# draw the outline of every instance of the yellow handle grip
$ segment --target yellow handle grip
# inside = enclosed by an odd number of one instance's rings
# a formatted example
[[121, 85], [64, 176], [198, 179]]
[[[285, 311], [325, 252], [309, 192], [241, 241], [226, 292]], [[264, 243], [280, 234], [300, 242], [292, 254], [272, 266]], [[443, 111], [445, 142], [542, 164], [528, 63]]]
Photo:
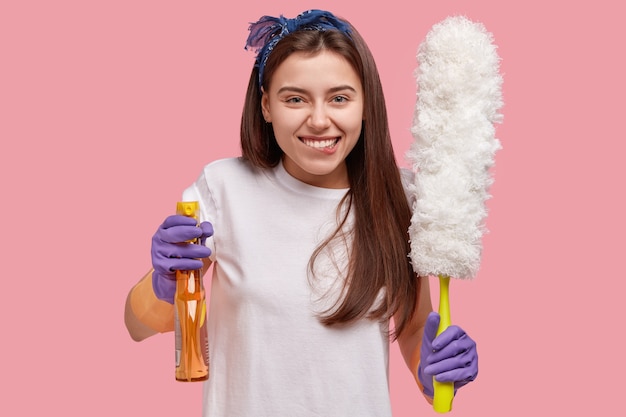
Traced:
[[[454, 396], [454, 382], [446, 382], [444, 383], [436, 381], [433, 377], [434, 398], [433, 396], [433, 409], [437, 412], [442, 413], [449, 412], [452, 407], [452, 403]], [[440, 290], [439, 307], [440, 323], [438, 328], [437, 335], [441, 334], [443, 331], [451, 325], [449, 298], [449, 285], [450, 277], [441, 275], [439, 277]]]

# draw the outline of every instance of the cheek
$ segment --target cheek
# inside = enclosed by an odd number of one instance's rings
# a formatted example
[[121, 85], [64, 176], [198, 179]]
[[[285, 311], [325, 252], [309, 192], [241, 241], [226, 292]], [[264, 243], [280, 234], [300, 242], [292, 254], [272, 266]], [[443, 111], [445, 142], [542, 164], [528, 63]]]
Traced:
[[276, 114], [272, 114], [272, 127], [274, 134], [275, 139], [282, 148], [284, 144], [289, 143], [297, 130], [297, 125], [292, 118], [288, 118], [276, 117]]
[[298, 124], [295, 115], [291, 115], [291, 117], [280, 112], [273, 112], [272, 115], [272, 125], [276, 133], [281, 132], [288, 132], [292, 131], [296, 128]]
[[346, 128], [353, 132], [360, 134], [360, 132], [363, 126], [363, 111], [356, 111], [351, 114], [349, 118], [346, 118], [346, 122], [345, 124]]

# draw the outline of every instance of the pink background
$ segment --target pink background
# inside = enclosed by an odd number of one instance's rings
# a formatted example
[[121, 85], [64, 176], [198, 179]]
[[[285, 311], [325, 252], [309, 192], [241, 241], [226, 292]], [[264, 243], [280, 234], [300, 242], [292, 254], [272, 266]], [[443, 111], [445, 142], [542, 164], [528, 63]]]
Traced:
[[[306, 8], [327, 8], [351, 20], [367, 40], [377, 60], [389, 108], [394, 143], [400, 163], [412, 139], [409, 131], [415, 99], [415, 51], [432, 25], [450, 15], [461, 14], [485, 24], [498, 43], [504, 77], [505, 121], [496, 131], [504, 149], [497, 154], [482, 268], [475, 280], [452, 282], [452, 317], [479, 342], [480, 377], [456, 396], [454, 416], [623, 415], [623, 325], [624, 191], [624, 21], [611, 1], [383, 1], [223, 1], [39, 1], [19, 0], [0, 4], [0, 99], [1, 263], [2, 377], [0, 415], [129, 416], [200, 415], [202, 386], [173, 381], [173, 335], [160, 335], [139, 344], [130, 340], [123, 325], [123, 306], [128, 289], [148, 270], [150, 236], [206, 162], [238, 153], [238, 129], [244, 91], [254, 55], [243, 49], [248, 23], [265, 14], [293, 16]], [[421, 397], [393, 344], [391, 370], [391, 389], [395, 417], [436, 415]]]

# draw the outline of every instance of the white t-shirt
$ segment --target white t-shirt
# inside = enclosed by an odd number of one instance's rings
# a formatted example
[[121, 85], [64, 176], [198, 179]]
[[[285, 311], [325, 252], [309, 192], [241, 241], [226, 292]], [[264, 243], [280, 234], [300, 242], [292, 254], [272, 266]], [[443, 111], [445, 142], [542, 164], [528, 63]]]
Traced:
[[319, 323], [318, 314], [332, 304], [333, 297], [324, 294], [340, 285], [342, 278], [336, 267], [346, 264], [345, 247], [339, 242], [332, 247], [332, 258], [322, 254], [314, 277], [307, 271], [313, 250], [336, 228], [338, 204], [348, 190], [318, 188], [301, 182], [289, 175], [280, 163], [275, 169], [260, 170], [237, 158], [215, 161], [206, 166], [197, 181], [184, 191], [183, 200], [200, 200], [201, 220], [213, 223], [214, 235], [208, 242], [214, 267], [210, 290], [208, 325], [210, 353], [210, 376], [204, 387], [204, 417], [313, 417], [380, 417], [391, 416], [388, 382], [389, 341], [386, 335], [388, 323], [362, 320], [350, 326], [328, 327]]

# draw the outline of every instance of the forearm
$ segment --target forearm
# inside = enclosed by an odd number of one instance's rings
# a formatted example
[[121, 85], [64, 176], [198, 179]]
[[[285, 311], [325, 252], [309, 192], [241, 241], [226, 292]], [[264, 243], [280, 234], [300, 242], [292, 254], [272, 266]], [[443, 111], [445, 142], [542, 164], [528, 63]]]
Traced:
[[[421, 327], [411, 334], [398, 339], [399, 347], [406, 364], [409, 370], [413, 376], [421, 392], [424, 393], [424, 388], [418, 376], [418, 368], [419, 368], [421, 352], [420, 351], [423, 334], [423, 327]], [[429, 403], [432, 403], [432, 398], [425, 394], [423, 395]]]
[[125, 307], [125, 324], [132, 339], [136, 341], [140, 341], [157, 333], [162, 333], [174, 330], [174, 306], [157, 298], [152, 288], [152, 271], [150, 271], [132, 288], [127, 297]]
[[[428, 277], [419, 277], [420, 283], [420, 288], [418, 302], [411, 321], [403, 333], [399, 336], [397, 340], [401, 353], [408, 368], [415, 380], [421, 392], [424, 393], [424, 388], [418, 376], [418, 372], [420, 361], [422, 341], [426, 319], [432, 310], [432, 303], [430, 297], [430, 289]], [[430, 402], [433, 400], [429, 396], [425, 395], [426, 399]]]

